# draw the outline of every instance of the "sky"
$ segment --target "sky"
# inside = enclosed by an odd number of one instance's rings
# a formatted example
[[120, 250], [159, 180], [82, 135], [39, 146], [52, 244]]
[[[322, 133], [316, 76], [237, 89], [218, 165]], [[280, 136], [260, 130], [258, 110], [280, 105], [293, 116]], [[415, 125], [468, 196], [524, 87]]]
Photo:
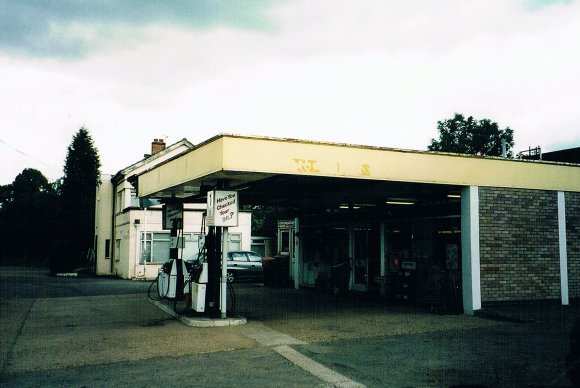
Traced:
[[580, 146], [580, 0], [315, 0], [177, 0], [173, 1], [107, 0], [0, 0], [0, 185], [10, 184], [25, 167], [40, 170], [51, 182], [61, 177], [67, 150], [79, 128], [87, 127], [101, 160], [101, 173], [112, 174], [142, 159], [150, 151], [152, 139], [163, 138], [168, 145], [185, 138], [195, 144], [221, 133], [266, 136], [424, 150], [433, 138], [438, 138], [437, 122], [453, 117], [456, 112], [479, 119], [487, 118], [514, 130], [515, 152], [541, 145], [543, 152]]

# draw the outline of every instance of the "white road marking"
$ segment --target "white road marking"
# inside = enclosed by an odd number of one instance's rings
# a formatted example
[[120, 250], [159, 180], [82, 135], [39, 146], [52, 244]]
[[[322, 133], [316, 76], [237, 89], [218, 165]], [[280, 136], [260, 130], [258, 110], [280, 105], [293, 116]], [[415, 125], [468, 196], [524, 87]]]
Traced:
[[310, 373], [332, 387], [365, 387], [365, 385], [354, 381], [332, 370], [309, 358], [287, 345], [305, 345], [307, 343], [262, 325], [256, 324], [252, 324], [243, 328], [243, 334], [264, 346], [271, 346], [273, 350], [291, 362], [298, 367]]
[[305, 356], [287, 345], [281, 345], [273, 348], [273, 350], [287, 359], [297, 366], [313, 375], [334, 387], [365, 387], [365, 385], [354, 381], [344, 376], [337, 372], [332, 370]]
[[263, 325], [255, 324], [250, 325], [243, 328], [242, 331], [246, 336], [256, 341], [264, 346], [291, 345], [302, 345], [306, 344], [306, 343], [290, 336], [279, 332]]

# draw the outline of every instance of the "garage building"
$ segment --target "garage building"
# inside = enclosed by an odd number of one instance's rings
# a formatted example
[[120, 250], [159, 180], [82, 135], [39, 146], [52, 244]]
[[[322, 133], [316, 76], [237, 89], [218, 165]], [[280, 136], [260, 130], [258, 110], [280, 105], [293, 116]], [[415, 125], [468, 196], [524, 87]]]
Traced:
[[204, 202], [207, 187], [219, 187], [237, 190], [241, 205], [268, 205], [284, 207], [293, 213], [284, 249], [289, 253], [289, 275], [294, 287], [313, 286], [373, 293], [436, 307], [444, 301], [457, 301], [458, 306], [470, 315], [487, 302], [558, 299], [563, 305], [580, 295], [580, 165], [576, 164], [415, 151], [354, 145], [222, 134], [197, 145], [190, 150], [139, 175], [136, 180], [139, 198], [180, 198], [187, 202]]

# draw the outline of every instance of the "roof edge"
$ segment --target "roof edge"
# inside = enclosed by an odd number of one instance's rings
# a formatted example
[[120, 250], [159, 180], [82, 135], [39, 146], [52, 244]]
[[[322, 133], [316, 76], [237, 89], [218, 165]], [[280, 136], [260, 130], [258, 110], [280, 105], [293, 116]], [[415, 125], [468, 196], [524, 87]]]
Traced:
[[[211, 142], [220, 138], [227, 137], [252, 140], [264, 140], [282, 142], [292, 142], [304, 144], [321, 145], [344, 147], [363, 149], [407, 153], [431, 155], [440, 155], [465, 158], [482, 159], [497, 160], [528, 163], [535, 163], [561, 165], [579, 166], [574, 163], [539, 160], [532, 160], [500, 157], [496, 156], [476, 155], [471, 154], [447, 152], [409, 149], [368, 145], [349, 143], [345, 143], [326, 141], [319, 141], [291, 138], [284, 138], [265, 136], [243, 135], [228, 133], [221, 133], [199, 144], [200, 146]], [[186, 153], [193, 151], [193, 149], [186, 151]]]
[[478, 155], [467, 154], [436, 151], [418, 150], [388, 147], [336, 142], [307, 140], [303, 139], [253, 135], [244, 135], [232, 133], [222, 132], [194, 145], [189, 149], [141, 172], [139, 175], [149, 172], [159, 166], [161, 166], [198, 149], [219, 139], [226, 138], [273, 141], [286, 143], [291, 142], [303, 144], [321, 145], [362, 149], [385, 151], [416, 154], [431, 155], [438, 155], [465, 158], [491, 160], [498, 160], [510, 162], [546, 164], [565, 166], [578, 167], [577, 164], [562, 162], [558, 162], [539, 160], [530, 160]]
[[[185, 138], [182, 139], [168, 146], [164, 149], [154, 154], [144, 158], [120, 170], [112, 176], [111, 180], [114, 182], [118, 182], [122, 177], [127, 175], [128, 172], [145, 164], [153, 161], [174, 150], [180, 146], [184, 145], [190, 149], [194, 147], [193, 143]], [[185, 153], [190, 152], [187, 150], [175, 156], [183, 155]], [[165, 163], [162, 162], [155, 166]], [[173, 157], [168, 160], [174, 159]], [[150, 168], [154, 168], [154, 166]]]

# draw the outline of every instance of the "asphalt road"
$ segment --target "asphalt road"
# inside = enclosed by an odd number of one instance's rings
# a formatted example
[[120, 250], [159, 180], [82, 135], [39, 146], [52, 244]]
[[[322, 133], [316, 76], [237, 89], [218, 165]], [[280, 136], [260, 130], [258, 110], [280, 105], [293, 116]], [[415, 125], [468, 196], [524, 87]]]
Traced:
[[47, 386], [98, 387], [210, 387], [246, 386], [259, 387], [278, 387], [282, 386], [313, 387], [320, 386], [321, 382], [309, 373], [296, 367], [274, 352], [266, 348], [260, 348], [249, 350], [236, 350], [197, 355], [190, 355], [178, 357], [158, 357], [146, 360], [118, 362], [113, 364], [91, 365], [74, 368], [59, 369], [35, 372], [25, 372], [13, 374], [7, 377], [5, 384], [12, 387]]
[[65, 277], [49, 276], [47, 270], [35, 268], [9, 267], [0, 267], [0, 298], [4, 300], [50, 298], [123, 294], [140, 293], [146, 293], [150, 283], [141, 281], [124, 281], [119, 279], [107, 277]]
[[567, 342], [559, 329], [550, 324], [508, 324], [468, 330], [451, 330], [395, 336], [386, 336], [300, 346], [296, 348], [309, 357], [369, 386], [385, 386], [402, 387], [432, 387], [465, 386], [488, 387], [537, 387], [570, 386], [564, 375], [564, 361]]
[[266, 288], [259, 284], [240, 284], [236, 286], [239, 313], [248, 318], [248, 325], [222, 328], [189, 328], [164, 313], [146, 300], [147, 283], [108, 278], [56, 278], [39, 271], [0, 268], [0, 332], [1, 386], [11, 387], [34, 386], [208, 386], [315, 387], [326, 386], [413, 387], [439, 387], [466, 386], [477, 387], [570, 386], [564, 375], [564, 358], [569, 348], [568, 331], [580, 308], [559, 309], [557, 315], [537, 312], [529, 322], [514, 322], [455, 315], [434, 315], [420, 309], [386, 305], [382, 302], [348, 297], [341, 298], [305, 291]]

